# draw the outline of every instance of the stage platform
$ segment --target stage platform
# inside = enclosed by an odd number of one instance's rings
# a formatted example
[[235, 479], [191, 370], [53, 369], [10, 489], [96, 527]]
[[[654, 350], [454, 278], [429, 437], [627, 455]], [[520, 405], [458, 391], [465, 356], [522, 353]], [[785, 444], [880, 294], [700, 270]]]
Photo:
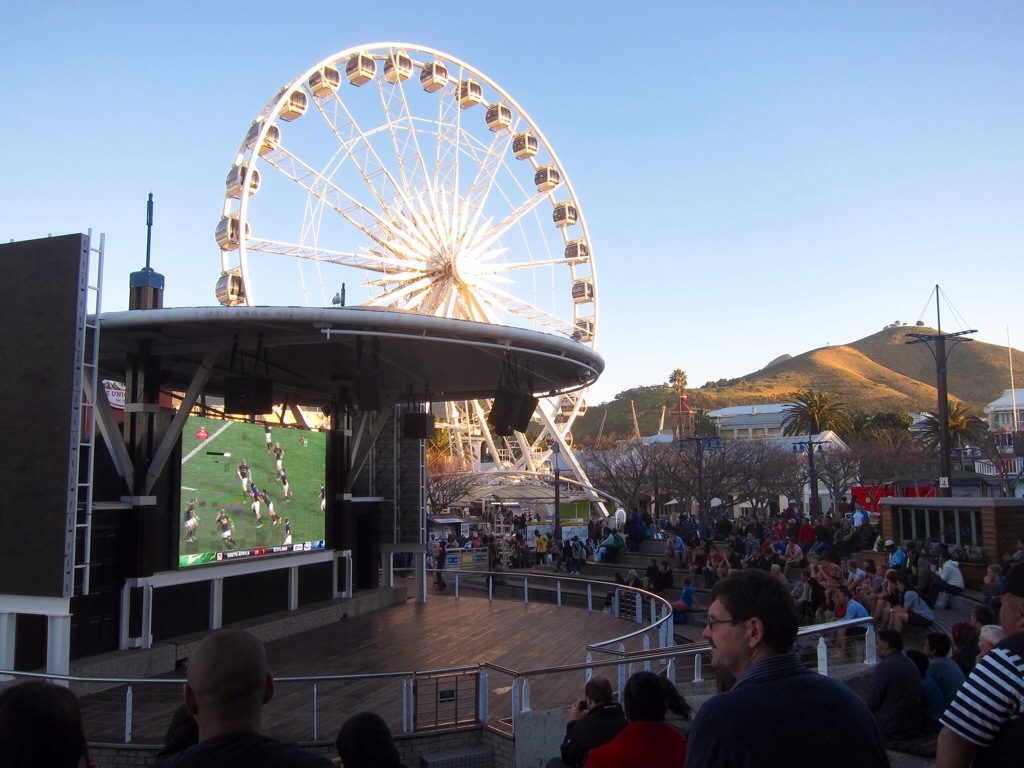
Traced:
[[[464, 592], [456, 600], [452, 582], [444, 592], [430, 588], [426, 604], [416, 604], [413, 600], [266, 643], [270, 668], [275, 678], [436, 670], [488, 662], [516, 671], [586, 662], [586, 645], [637, 630], [638, 624], [605, 613], [524, 600], [489, 600], [480, 592]], [[369, 709], [382, 715], [396, 735], [402, 732], [402, 676], [392, 678], [318, 682], [316, 693], [316, 731], [314, 735], [314, 694], [312, 682], [277, 682], [275, 697], [264, 709], [264, 732], [280, 739], [302, 742], [332, 740], [347, 716]], [[133, 689], [132, 744], [161, 744], [172, 713], [182, 700], [180, 684], [136, 685]], [[124, 743], [126, 686], [81, 697], [87, 734], [91, 742]], [[531, 708], [543, 710], [566, 706], [583, 690], [584, 672], [543, 675], [531, 681]], [[489, 722], [497, 724], [511, 716], [511, 677], [493, 670], [489, 672]], [[417, 717], [430, 718], [437, 698], [430, 686], [443, 690], [465, 685], [450, 679], [437, 681], [421, 680]], [[184, 678], [183, 669], [156, 679]], [[627, 643], [628, 650], [640, 650], [640, 640]]]

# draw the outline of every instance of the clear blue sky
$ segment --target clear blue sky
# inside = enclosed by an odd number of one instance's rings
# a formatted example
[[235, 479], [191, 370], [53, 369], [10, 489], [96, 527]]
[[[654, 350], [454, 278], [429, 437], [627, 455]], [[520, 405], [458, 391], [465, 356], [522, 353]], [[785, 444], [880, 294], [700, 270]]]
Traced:
[[1024, 4], [1017, 2], [687, 2], [342, 3], [47, 2], [7, 4], [0, 30], [0, 94], [6, 107], [0, 133], [8, 152], [0, 167], [0, 241], [27, 239], [91, 229], [107, 233], [106, 310], [127, 306], [127, 274], [144, 261], [146, 194], [156, 194], [155, 267], [167, 276], [167, 305], [209, 304], [220, 263], [212, 234], [223, 200], [223, 178], [251, 121], [277, 88], [333, 52], [375, 41], [407, 41], [439, 49], [474, 65], [507, 90], [540, 125], [570, 176], [589, 225], [599, 283], [600, 331], [598, 346], [608, 366], [591, 399], [596, 403], [629, 386], [659, 383], [677, 366], [688, 371], [691, 385], [751, 372], [779, 355], [859, 339], [893, 321], [916, 322], [937, 282], [981, 340], [1024, 346], [1021, 283], [1024, 272]]

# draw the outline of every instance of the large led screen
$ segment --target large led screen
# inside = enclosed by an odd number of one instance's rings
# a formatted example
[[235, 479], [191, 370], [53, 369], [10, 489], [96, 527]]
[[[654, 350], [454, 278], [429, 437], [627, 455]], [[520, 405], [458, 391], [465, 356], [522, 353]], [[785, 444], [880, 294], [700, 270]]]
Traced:
[[325, 498], [326, 434], [295, 428], [190, 416], [182, 433], [181, 512], [179, 531], [179, 568], [325, 548]]

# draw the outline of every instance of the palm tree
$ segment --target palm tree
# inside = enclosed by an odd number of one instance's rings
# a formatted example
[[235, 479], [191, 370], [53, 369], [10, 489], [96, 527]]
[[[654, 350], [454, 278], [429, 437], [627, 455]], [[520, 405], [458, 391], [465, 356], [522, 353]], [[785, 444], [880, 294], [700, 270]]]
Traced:
[[[980, 441], [986, 434], [988, 430], [987, 424], [975, 413], [969, 409], [960, 402], [948, 402], [948, 416], [951, 447], [964, 447]], [[922, 438], [928, 446], [934, 449], [940, 445], [940, 432], [941, 428], [938, 416], [928, 412], [920, 424], [919, 428]]]
[[684, 394], [688, 381], [686, 372], [679, 368], [676, 368], [670, 375], [668, 380], [669, 384], [675, 391], [677, 396], [680, 397]]
[[847, 441], [868, 438], [874, 427], [873, 421], [873, 417], [866, 413], [862, 412], [854, 412], [849, 414], [850, 427], [848, 431], [840, 436]]
[[828, 392], [803, 389], [791, 395], [792, 402], [785, 406], [786, 415], [783, 421], [784, 436], [816, 434], [826, 430], [831, 430], [845, 435], [851, 428], [850, 418], [845, 408], [845, 403], [839, 400], [837, 395]]

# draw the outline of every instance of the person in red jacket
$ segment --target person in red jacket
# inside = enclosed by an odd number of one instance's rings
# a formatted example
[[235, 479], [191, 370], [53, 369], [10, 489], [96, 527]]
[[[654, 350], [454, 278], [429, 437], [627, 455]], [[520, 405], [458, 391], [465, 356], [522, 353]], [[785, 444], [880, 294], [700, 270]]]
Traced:
[[798, 544], [806, 555], [815, 541], [815, 529], [809, 518], [804, 518], [803, 522], [798, 532]]
[[604, 746], [591, 750], [584, 768], [683, 768], [686, 759], [687, 738], [664, 720], [668, 709], [689, 720], [691, 708], [672, 683], [665, 678], [650, 672], [643, 671], [635, 674], [628, 680], [623, 693], [624, 709], [629, 725]]

